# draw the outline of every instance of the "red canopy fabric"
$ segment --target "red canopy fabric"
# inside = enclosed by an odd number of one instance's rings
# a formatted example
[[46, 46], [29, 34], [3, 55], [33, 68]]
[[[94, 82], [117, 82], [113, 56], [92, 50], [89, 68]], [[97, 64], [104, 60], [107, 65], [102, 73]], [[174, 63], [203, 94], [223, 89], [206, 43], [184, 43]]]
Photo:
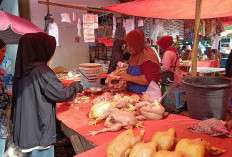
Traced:
[[[195, 19], [195, 14], [196, 0], [139, 0], [131, 2], [115, 5], [103, 7], [106, 9], [125, 14], [137, 16], [146, 17], [165, 19]], [[201, 19], [210, 18], [227, 17], [232, 16], [232, 0], [202, 0]]]
[[232, 17], [222, 17], [224, 18], [220, 18], [224, 27], [231, 25], [232, 25]]
[[25, 19], [8, 13], [0, 10], [0, 38], [4, 40], [7, 44], [17, 44], [19, 39], [23, 34], [28, 33], [45, 32], [29, 21]]

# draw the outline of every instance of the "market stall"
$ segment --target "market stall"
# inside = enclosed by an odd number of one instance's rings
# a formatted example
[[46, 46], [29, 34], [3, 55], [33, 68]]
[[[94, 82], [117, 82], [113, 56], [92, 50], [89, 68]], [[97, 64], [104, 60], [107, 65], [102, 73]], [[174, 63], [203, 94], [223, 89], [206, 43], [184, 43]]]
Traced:
[[[118, 135], [125, 130], [123, 129], [119, 131], [115, 132], [108, 132], [99, 134], [94, 136], [87, 135], [89, 131], [98, 130], [104, 128], [103, 122], [99, 122], [96, 126], [88, 125], [89, 120], [90, 120], [87, 116], [89, 111], [91, 107], [91, 101], [94, 99], [91, 97], [87, 103], [73, 104], [75, 105], [59, 104], [57, 106], [57, 118], [67, 127], [77, 133], [78, 136], [81, 142], [77, 143], [83, 148], [75, 151], [82, 154], [76, 156], [89, 156], [92, 154], [98, 154], [98, 156], [106, 156], [106, 150], [110, 141], [111, 141]], [[144, 135], [145, 142], [148, 142], [156, 131], [163, 131], [172, 128], [176, 129], [177, 137], [178, 139], [185, 138], [202, 138], [206, 140], [211, 144], [222, 149], [226, 149], [226, 153], [221, 156], [229, 157], [232, 152], [230, 148], [231, 142], [230, 138], [226, 138], [214, 137], [205, 134], [193, 133], [187, 130], [188, 127], [195, 123], [201, 122], [198, 120], [192, 119], [188, 117], [184, 116], [177, 115], [171, 114], [166, 119], [162, 120], [153, 120], [141, 121], [144, 127], [139, 129], [134, 128], [135, 133], [138, 134], [141, 129], [145, 130], [145, 137]], [[89, 151], [87, 150], [97, 146], [97, 147]], [[88, 151], [83, 153], [79, 150]]]
[[[88, 131], [96, 131], [100, 130], [104, 128], [104, 120], [99, 122], [97, 125], [89, 125], [90, 118], [89, 117], [89, 113], [92, 106], [93, 100], [97, 96], [90, 96], [83, 94], [78, 96], [74, 102], [65, 103], [57, 104], [57, 117], [62, 123], [63, 130], [67, 136], [71, 139], [76, 153], [81, 153], [96, 146], [99, 146], [94, 149], [79, 155], [82, 156], [89, 156], [92, 154], [97, 154], [100, 156], [106, 156], [106, 149], [110, 141], [112, 140], [124, 130], [117, 130], [114, 132], [106, 132], [95, 135], [94, 133]], [[158, 3], [161, 1], [142, 0], [144, 1], [137, 1], [126, 4], [121, 4], [117, 6], [105, 7], [107, 9], [113, 10], [118, 12], [125, 13], [132, 15], [148, 17], [162, 18], [169, 19], [194, 19], [194, 13], [195, 1], [191, 0], [188, 3], [176, 1], [176, 7], [166, 7], [169, 6], [174, 6], [173, 2], [167, 1], [163, 4]], [[145, 141], [149, 141], [154, 132], [157, 131], [166, 130], [170, 128], [174, 128], [176, 130], [178, 138], [195, 138], [200, 137], [206, 140], [212, 144], [216, 146], [226, 150], [226, 152], [221, 156], [228, 156], [232, 153], [229, 147], [232, 144], [230, 138], [224, 138], [212, 137], [208, 135], [204, 134], [199, 134], [190, 132], [185, 129], [195, 123], [201, 122], [200, 121], [186, 117], [170, 114], [166, 119], [160, 120], [143, 120], [142, 123], [146, 132], [145, 137]], [[232, 15], [232, 11], [228, 6], [230, 3], [227, 1], [220, 2], [220, 5], [218, 5], [218, 1], [214, 0], [214, 3], [204, 1], [202, 5], [202, 18], [206, 18], [230, 16]], [[215, 66], [215, 61], [201, 61], [203, 62], [198, 62], [197, 66], [206, 66], [208, 67]], [[215, 11], [215, 8], [221, 7], [226, 6], [222, 12]], [[166, 11], [170, 13], [169, 15], [163, 14], [163, 7], [164, 8], [171, 9]], [[198, 27], [199, 25], [200, 15], [198, 15], [195, 26]], [[198, 44], [197, 43], [197, 35], [196, 30], [194, 45]], [[193, 56], [193, 62], [196, 63], [196, 53]], [[147, 8], [152, 8], [151, 12], [147, 11]], [[162, 10], [153, 8], [159, 6]], [[137, 134], [140, 129], [134, 129]], [[87, 83], [82, 80], [82, 84]], [[85, 77], [86, 73], [81, 75]], [[96, 136], [88, 135], [89, 133]], [[114, 10], [113, 7], [118, 8]], [[182, 8], [179, 10], [175, 8]], [[113, 91], [114, 94], [118, 92]], [[200, 9], [198, 6], [198, 10]], [[195, 70], [197, 71], [197, 67]], [[132, 7], [129, 9], [127, 8]]]

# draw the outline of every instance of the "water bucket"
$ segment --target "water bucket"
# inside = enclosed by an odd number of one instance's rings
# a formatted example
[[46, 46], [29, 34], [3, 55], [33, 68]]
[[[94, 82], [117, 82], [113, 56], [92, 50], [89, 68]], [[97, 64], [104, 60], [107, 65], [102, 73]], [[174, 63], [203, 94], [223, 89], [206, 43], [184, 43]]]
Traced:
[[100, 87], [100, 78], [102, 70], [102, 66], [101, 64], [93, 63], [81, 63], [83, 64], [79, 64], [79, 71], [81, 75], [81, 83], [84, 88], [99, 87]]
[[204, 76], [200, 76], [202, 77], [198, 77], [186, 78], [186, 79], [182, 81], [184, 85], [186, 93], [187, 103], [189, 116], [192, 118], [203, 120], [203, 119], [216, 118], [220, 120], [225, 120], [226, 118], [226, 113], [228, 105], [229, 98], [230, 92], [230, 88], [232, 85], [232, 80], [228, 78], [213, 76], [215, 77]]

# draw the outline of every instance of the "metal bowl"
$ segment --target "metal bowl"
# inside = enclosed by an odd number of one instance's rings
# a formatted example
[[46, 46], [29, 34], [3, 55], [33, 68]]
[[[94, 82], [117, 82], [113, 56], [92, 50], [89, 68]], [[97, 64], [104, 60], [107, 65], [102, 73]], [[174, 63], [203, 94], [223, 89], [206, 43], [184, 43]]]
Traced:
[[103, 89], [99, 87], [93, 87], [89, 88], [85, 88], [84, 91], [86, 94], [101, 94], [103, 91]]

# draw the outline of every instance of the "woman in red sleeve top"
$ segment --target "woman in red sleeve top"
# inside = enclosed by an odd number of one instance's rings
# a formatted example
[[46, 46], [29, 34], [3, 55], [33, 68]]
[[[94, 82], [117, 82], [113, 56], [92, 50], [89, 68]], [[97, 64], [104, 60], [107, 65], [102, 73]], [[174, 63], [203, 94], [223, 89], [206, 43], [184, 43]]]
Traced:
[[160, 68], [160, 64], [157, 56], [153, 49], [146, 45], [145, 46], [145, 41], [144, 34], [142, 30], [134, 30], [130, 32], [129, 32], [125, 38], [123, 39], [126, 43], [127, 47], [127, 52], [131, 54], [131, 55], [128, 62], [129, 63], [129, 67], [127, 71], [127, 73], [123, 73], [120, 75], [122, 79], [123, 80], [127, 81], [127, 90], [130, 92], [141, 94], [146, 91], [149, 84], [152, 80], [156, 82], [157, 83], [159, 82], [161, 69]]

